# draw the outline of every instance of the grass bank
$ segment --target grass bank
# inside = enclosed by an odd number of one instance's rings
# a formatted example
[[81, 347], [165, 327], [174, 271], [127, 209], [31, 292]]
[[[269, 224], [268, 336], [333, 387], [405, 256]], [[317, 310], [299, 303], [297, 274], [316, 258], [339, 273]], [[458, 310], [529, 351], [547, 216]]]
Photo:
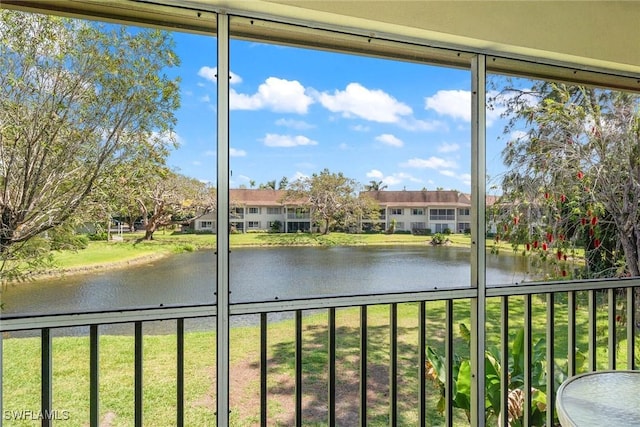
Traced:
[[[108, 241], [90, 241], [87, 248], [75, 251], [52, 251], [52, 267], [37, 276], [46, 277], [51, 275], [126, 267], [139, 262], [145, 262], [153, 258], [160, 258], [167, 255], [204, 249], [214, 249], [216, 245], [216, 236], [211, 234], [188, 234], [164, 232], [160, 231], [154, 234], [154, 241], [140, 241], [142, 233], [126, 233], [121, 236], [121, 240]], [[356, 246], [427, 245], [431, 242], [431, 236], [416, 236], [409, 234], [361, 234], [331, 233], [327, 235], [304, 233], [281, 234], [271, 233], [246, 233], [244, 234], [231, 234], [230, 239], [231, 247], [317, 246], [321, 247], [332, 246]], [[457, 247], [470, 247], [470, 237], [465, 235], [449, 235], [450, 245]]]

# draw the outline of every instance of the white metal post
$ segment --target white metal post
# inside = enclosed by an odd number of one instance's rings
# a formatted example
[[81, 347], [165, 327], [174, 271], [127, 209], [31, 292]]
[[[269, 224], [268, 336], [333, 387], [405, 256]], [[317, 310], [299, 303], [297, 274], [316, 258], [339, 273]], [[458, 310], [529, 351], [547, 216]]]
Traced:
[[229, 327], [230, 320], [229, 299], [229, 181], [229, 82], [230, 75], [229, 56], [229, 16], [225, 14], [217, 14], [217, 65], [218, 69], [217, 84], [217, 240], [217, 250], [216, 254], [217, 268], [216, 294], [217, 316], [216, 320], [217, 364], [217, 395], [216, 399], [217, 411], [217, 426], [222, 427], [227, 427], [229, 423], [229, 354], [230, 350]]
[[485, 423], [485, 380], [484, 357], [485, 352], [486, 252], [486, 203], [486, 109], [486, 56], [477, 54], [472, 60], [471, 67], [472, 85], [471, 110], [472, 108], [471, 137], [472, 212], [472, 241], [471, 282], [477, 291], [477, 297], [471, 299], [471, 322], [472, 326], [471, 343], [471, 373], [472, 377], [471, 398], [471, 426], [484, 427]]

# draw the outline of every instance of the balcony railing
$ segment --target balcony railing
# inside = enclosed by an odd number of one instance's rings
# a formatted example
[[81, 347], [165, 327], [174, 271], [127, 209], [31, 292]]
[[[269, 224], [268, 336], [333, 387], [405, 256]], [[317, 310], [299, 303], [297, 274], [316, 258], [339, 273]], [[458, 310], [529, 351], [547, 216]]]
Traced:
[[[231, 320], [255, 322], [257, 356], [237, 355], [245, 368], [255, 363], [255, 388], [231, 400], [231, 409], [240, 419], [236, 425], [246, 425], [247, 419], [264, 426], [279, 422], [285, 425], [301, 425], [315, 422], [330, 425], [382, 424], [389, 425], [469, 425], [461, 396], [453, 395], [454, 383], [461, 380], [460, 359], [468, 358], [471, 364], [478, 362], [459, 331], [460, 324], [473, 325], [471, 301], [478, 296], [475, 288], [440, 291], [354, 296], [238, 304], [230, 306]], [[498, 370], [495, 378], [488, 373], [478, 384], [495, 403], [485, 414], [506, 413], [513, 365], [521, 363], [524, 425], [534, 425], [536, 390], [545, 392], [544, 425], [555, 425], [555, 393], [561, 379], [580, 372], [604, 369], [636, 369], [638, 359], [636, 313], [639, 279], [621, 279], [604, 282], [559, 283], [488, 288], [486, 292], [486, 312], [500, 315], [488, 315], [483, 329], [488, 348], [498, 348], [496, 364], [511, 368]], [[88, 408], [66, 408], [72, 418], [75, 410], [86, 413], [86, 419], [74, 421], [80, 425], [100, 426], [101, 417], [112, 409], [100, 396], [106, 391], [101, 381], [101, 353], [106, 343], [101, 340], [110, 324], [132, 323], [133, 383], [117, 385], [119, 396], [131, 396], [133, 409], [129, 425], [145, 426], [144, 416], [153, 403], [145, 401], [146, 386], [160, 379], [146, 374], [148, 367], [144, 351], [149, 335], [144, 333], [145, 325], [155, 321], [174, 322], [175, 347], [162, 350], [175, 364], [162, 375], [175, 376], [174, 417], [170, 424], [189, 425], [189, 413], [197, 404], [185, 398], [185, 384], [192, 381], [193, 369], [186, 370], [185, 324], [189, 319], [216, 318], [216, 305], [198, 305], [68, 314], [3, 317], [0, 326], [3, 375], [21, 360], [13, 352], [6, 351], [23, 331], [37, 332], [39, 343], [39, 366], [33, 366], [31, 375], [40, 377], [40, 414], [56, 414], [56, 382], [64, 380], [64, 372], [55, 369], [58, 361], [77, 356], [55, 346], [59, 328], [86, 327], [87, 380], [89, 388]], [[27, 408], [15, 407], [15, 383], [4, 383], [0, 408], [5, 416]], [[515, 332], [522, 331], [524, 337], [520, 362], [511, 360]], [[257, 389], [255, 405], [239, 414], [233, 405], [250, 400]], [[434, 354], [442, 355], [443, 365], [438, 367], [430, 363]], [[284, 324], [290, 331], [283, 339], [281, 328], [274, 334], [272, 327]], [[437, 369], [445, 371], [440, 384], [433, 384]], [[241, 394], [245, 391], [232, 387], [227, 395]], [[443, 399], [442, 414], [436, 408], [436, 400]], [[211, 355], [211, 372], [215, 371], [215, 357]], [[503, 416], [499, 425], [508, 427], [508, 420]], [[41, 425], [52, 425], [46, 415]], [[270, 405], [272, 400], [291, 404]], [[211, 399], [229, 398], [210, 394]], [[461, 394], [461, 381], [455, 388]], [[234, 335], [230, 351], [234, 354]], [[310, 372], [311, 364], [319, 368]], [[239, 328], [247, 335], [247, 327]]]

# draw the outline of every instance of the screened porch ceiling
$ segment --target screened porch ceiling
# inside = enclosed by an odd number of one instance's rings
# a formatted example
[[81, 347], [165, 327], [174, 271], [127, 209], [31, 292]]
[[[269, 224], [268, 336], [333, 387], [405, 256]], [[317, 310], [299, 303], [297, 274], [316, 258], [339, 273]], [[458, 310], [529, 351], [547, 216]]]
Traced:
[[[484, 53], [489, 55], [487, 65], [490, 70], [606, 85], [634, 90], [640, 89], [640, 49], [635, 48], [640, 36], [640, 2], [626, 1], [396, 1], [364, 0], [342, 1], [308, 0], [60, 0], [30, 1], [2, 0], [0, 6], [31, 10], [47, 10], [70, 15], [96, 16], [102, 19], [131, 20], [150, 25], [167, 25], [197, 32], [210, 32], [216, 29], [215, 13], [227, 13], [249, 19], [244, 22], [240, 19], [232, 29], [236, 36], [294, 43], [301, 45], [352, 50], [387, 55], [392, 51], [401, 58], [464, 66], [470, 53]], [[301, 25], [306, 31], [284, 28], [273, 21]], [[384, 44], [390, 40], [403, 42], [406, 51]], [[572, 69], [550, 71], [548, 65], [561, 65]], [[623, 81], [609, 78], [609, 74], [629, 77]], [[360, 40], [343, 34], [362, 36]], [[412, 50], [407, 44], [421, 47]], [[425, 45], [434, 49], [425, 51]]]

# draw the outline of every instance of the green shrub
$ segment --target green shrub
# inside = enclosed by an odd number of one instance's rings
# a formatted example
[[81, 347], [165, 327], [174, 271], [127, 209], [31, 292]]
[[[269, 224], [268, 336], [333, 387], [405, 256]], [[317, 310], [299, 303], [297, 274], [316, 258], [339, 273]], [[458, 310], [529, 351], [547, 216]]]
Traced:
[[108, 236], [106, 231], [102, 231], [102, 232], [91, 233], [86, 235], [86, 238], [91, 241], [106, 241]]
[[277, 220], [272, 223], [270, 231], [276, 233], [276, 232], [280, 232], [282, 228], [282, 224], [281, 221]]
[[432, 244], [439, 245], [441, 245], [445, 243], [447, 239], [442, 233], [435, 233], [437, 234], [433, 235], [431, 240]]
[[184, 243], [178, 248], [176, 248], [176, 251], [179, 252], [193, 252], [197, 249], [195, 245], [188, 243]]
[[[544, 338], [539, 338], [532, 346], [530, 366], [531, 382], [531, 406], [530, 413], [532, 426], [545, 426], [547, 391], [547, 378], [546, 343]], [[500, 351], [496, 348], [489, 348], [485, 353], [485, 379], [486, 387], [485, 420], [488, 426], [500, 416], [501, 402], [501, 372], [503, 368], [500, 364]], [[453, 406], [464, 410], [468, 418], [470, 417], [471, 387], [471, 369], [470, 360], [466, 357], [453, 354]], [[509, 364], [505, 368], [509, 370], [509, 379], [508, 390], [515, 399], [522, 399], [525, 395], [520, 392], [524, 389], [526, 371], [524, 363], [525, 357], [524, 329], [520, 328], [516, 333], [511, 349]], [[445, 386], [447, 378], [446, 363], [446, 358], [431, 347], [427, 347], [427, 353], [428, 377], [436, 383], [441, 393], [438, 408], [443, 411], [446, 405], [445, 398]], [[555, 389], [567, 378], [567, 365], [560, 365], [554, 362], [555, 382]], [[460, 333], [470, 347], [471, 333], [464, 323], [460, 323]], [[580, 372], [586, 358], [579, 350], [576, 355], [577, 368]], [[510, 425], [516, 427], [522, 426], [524, 422], [522, 413], [519, 418], [512, 420]]]

